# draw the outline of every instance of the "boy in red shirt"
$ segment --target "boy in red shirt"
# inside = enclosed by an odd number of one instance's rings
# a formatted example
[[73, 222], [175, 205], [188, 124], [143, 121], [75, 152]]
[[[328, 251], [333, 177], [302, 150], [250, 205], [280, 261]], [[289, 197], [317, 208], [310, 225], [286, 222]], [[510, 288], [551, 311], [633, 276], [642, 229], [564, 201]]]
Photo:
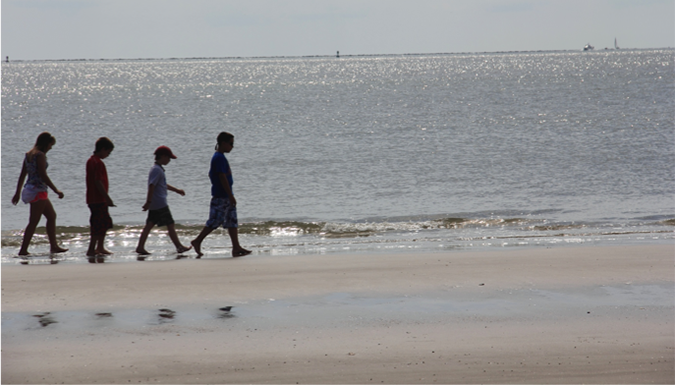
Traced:
[[86, 202], [91, 210], [90, 223], [91, 238], [89, 248], [86, 255], [92, 257], [113, 254], [104, 248], [104, 240], [107, 230], [113, 227], [112, 221], [107, 208], [115, 206], [108, 194], [108, 180], [106, 167], [102, 160], [108, 157], [113, 150], [114, 146], [111, 140], [105, 137], [102, 137], [97, 140], [94, 153], [89, 159], [86, 164]]

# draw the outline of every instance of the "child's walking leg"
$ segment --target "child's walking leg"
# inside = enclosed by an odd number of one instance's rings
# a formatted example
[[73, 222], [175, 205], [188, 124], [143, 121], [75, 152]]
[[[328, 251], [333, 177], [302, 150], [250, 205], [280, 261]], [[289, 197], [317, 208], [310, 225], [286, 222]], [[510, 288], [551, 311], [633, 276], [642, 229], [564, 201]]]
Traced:
[[201, 245], [204, 239], [215, 229], [207, 226], [205, 226], [197, 238], [192, 241], [191, 240], [191, 244], [197, 254], [197, 258], [199, 258], [204, 255], [201, 251]]
[[89, 248], [86, 255], [90, 257], [94, 257], [98, 255], [109, 255], [113, 253], [105, 249], [104, 244], [104, 240], [108, 229], [112, 228], [112, 221], [108, 213], [108, 206], [104, 203], [99, 204], [90, 204], [89, 207], [91, 212], [90, 221], [91, 236]]
[[50, 245], [50, 253], [59, 253], [64, 252], [69, 250], [64, 248], [63, 248], [58, 245], [56, 237], [56, 219], [57, 215], [50, 201], [47, 198], [43, 213], [46, 219], [46, 227], [48, 238]]
[[238, 236], [238, 228], [234, 227], [229, 227], [228, 232], [233, 246], [232, 255], [234, 257], [239, 257], [247, 255], [252, 251], [244, 249], [239, 243]]
[[168, 232], [171, 240], [175, 246], [178, 253], [182, 253], [187, 251], [191, 249], [192, 247], [193, 246], [188, 247], [184, 246], [180, 241], [177, 235], [175, 228], [175, 224], [170, 224], [168, 225], [167, 226]]
[[86, 255], [90, 257], [94, 257], [98, 255], [104, 255], [111, 254], [110, 252], [104, 249], [104, 242], [105, 234], [103, 235], [92, 235], [90, 240], [90, 244]]
[[30, 203], [30, 209], [29, 222], [24, 232], [23, 242], [20, 250], [18, 254], [21, 255], [29, 255], [28, 248], [36, 229], [39, 222], [42, 216], [46, 204], [46, 200], [41, 200], [36, 202]]
[[155, 225], [156, 224], [150, 221], [147, 221], [145, 227], [144, 227], [140, 236], [138, 246], [137, 244], [136, 252], [140, 255], [147, 255], [151, 254], [149, 252], [145, 250], [145, 244], [151, 230]]

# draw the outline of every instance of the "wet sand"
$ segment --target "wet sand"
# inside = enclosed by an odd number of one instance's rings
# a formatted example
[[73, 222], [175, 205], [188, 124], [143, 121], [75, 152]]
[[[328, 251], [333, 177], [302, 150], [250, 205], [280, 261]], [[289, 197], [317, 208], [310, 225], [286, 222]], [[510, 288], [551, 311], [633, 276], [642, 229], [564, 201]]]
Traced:
[[574, 247], [445, 253], [290, 256], [279, 257], [255, 255], [234, 259], [213, 259], [123, 263], [8, 266], [2, 268], [2, 383], [673, 383], [675, 379], [675, 277], [675, 246], [669, 245], [615, 247]]

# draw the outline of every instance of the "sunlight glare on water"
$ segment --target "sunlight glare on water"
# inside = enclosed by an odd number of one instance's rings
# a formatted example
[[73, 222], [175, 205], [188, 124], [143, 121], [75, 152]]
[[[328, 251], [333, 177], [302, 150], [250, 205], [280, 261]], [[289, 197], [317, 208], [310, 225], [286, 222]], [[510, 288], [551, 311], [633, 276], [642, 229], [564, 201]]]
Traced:
[[[110, 211], [117, 225], [111, 246], [132, 251], [147, 213], [142, 212], [148, 174], [156, 146], [167, 145], [179, 156], [166, 167], [168, 183], [187, 191], [185, 197], [170, 193], [169, 205], [184, 238], [195, 237], [207, 218], [210, 189], [207, 173], [217, 133], [228, 130], [236, 135], [234, 150], [228, 156], [233, 172], [242, 236], [261, 250], [282, 250], [292, 244], [295, 250], [369, 250], [391, 244], [432, 251], [439, 247], [466, 247], [502, 237], [519, 240], [515, 244], [539, 245], [571, 241], [596, 242], [617, 238], [635, 242], [639, 238], [667, 241], [673, 238], [675, 140], [672, 113], [675, 108], [673, 49], [615, 51], [421, 55], [327, 58], [195, 59], [132, 61], [20, 62], [2, 63], [2, 209], [3, 255], [14, 253], [27, 220], [28, 206], [10, 204], [23, 157], [41, 131], [51, 131], [58, 140], [49, 156], [49, 174], [67, 198], [53, 201], [64, 240], [86, 248], [89, 212], [85, 204], [84, 165], [98, 137], [109, 136], [117, 147], [106, 161], [115, 208]], [[151, 236], [154, 247], [171, 250], [167, 240]], [[451, 218], [461, 218], [452, 227], [438, 225]]]

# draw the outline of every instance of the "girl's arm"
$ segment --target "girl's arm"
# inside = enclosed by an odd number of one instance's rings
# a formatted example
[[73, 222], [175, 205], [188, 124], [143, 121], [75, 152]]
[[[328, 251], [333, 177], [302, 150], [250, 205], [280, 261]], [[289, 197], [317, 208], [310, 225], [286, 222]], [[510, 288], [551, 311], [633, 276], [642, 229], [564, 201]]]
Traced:
[[24, 182], [27, 174], [25, 162], [22, 163], [22, 168], [17, 185], [16, 193], [12, 199], [12, 203], [15, 205], [19, 202], [21, 194], [21, 190], [23, 187]]
[[34, 155], [36, 158], [37, 168], [38, 174], [43, 182], [49, 187], [58, 195], [59, 199], [63, 199], [64, 195], [60, 190], [58, 190], [48, 176], [46, 170], [46, 155], [42, 152], [38, 152]]
[[167, 189], [171, 191], [175, 192], [182, 196], [185, 196], [185, 194], [184, 190], [180, 189], [177, 188], [167, 184]]

